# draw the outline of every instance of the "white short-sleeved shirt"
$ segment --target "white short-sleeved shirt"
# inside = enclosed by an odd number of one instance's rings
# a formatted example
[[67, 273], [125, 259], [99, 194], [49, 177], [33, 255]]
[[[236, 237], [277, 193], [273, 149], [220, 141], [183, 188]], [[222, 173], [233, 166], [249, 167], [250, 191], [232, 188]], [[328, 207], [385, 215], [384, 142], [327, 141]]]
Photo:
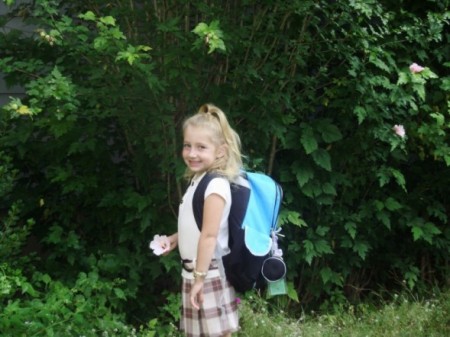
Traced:
[[[194, 266], [197, 256], [197, 252], [200, 235], [200, 231], [195, 220], [192, 205], [193, 196], [198, 184], [203, 177], [205, 173], [198, 177], [194, 177], [184, 195], [179, 207], [178, 222], [178, 245], [181, 259], [186, 259], [194, 261]], [[211, 180], [206, 189], [204, 199], [213, 194], [217, 194], [225, 200], [225, 206], [222, 214], [220, 226], [217, 240], [217, 244], [220, 245], [222, 251], [226, 254], [229, 250], [228, 245], [228, 219], [231, 203], [231, 197], [230, 184], [228, 180], [222, 177], [218, 177]], [[208, 272], [207, 277], [219, 276], [218, 270], [212, 270]], [[192, 274], [182, 268], [182, 276], [188, 278], [193, 278]]]

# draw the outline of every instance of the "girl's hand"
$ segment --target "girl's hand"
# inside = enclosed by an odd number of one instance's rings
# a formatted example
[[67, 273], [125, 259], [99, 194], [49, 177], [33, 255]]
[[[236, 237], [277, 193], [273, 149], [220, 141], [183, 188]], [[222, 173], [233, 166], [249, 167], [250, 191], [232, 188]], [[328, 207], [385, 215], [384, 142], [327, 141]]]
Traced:
[[154, 254], [159, 256], [160, 255], [166, 255], [172, 251], [177, 245], [178, 241], [178, 234], [176, 233], [168, 237], [164, 235], [160, 236], [161, 235], [155, 235], [152, 242], [150, 243], [149, 247], [152, 249]]
[[196, 310], [200, 310], [200, 307], [203, 302], [204, 299], [203, 294], [203, 290], [204, 280], [202, 279], [196, 279], [192, 287], [190, 294], [190, 300], [192, 305]]
[[168, 237], [168, 244], [169, 244], [166, 251], [162, 254], [165, 256], [167, 255], [177, 247], [178, 243], [178, 233], [174, 233]]

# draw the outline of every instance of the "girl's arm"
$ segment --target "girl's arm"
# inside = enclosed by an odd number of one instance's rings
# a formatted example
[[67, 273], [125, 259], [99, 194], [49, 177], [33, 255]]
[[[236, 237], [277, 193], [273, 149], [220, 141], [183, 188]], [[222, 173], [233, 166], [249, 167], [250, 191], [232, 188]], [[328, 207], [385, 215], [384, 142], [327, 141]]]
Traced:
[[[200, 273], [207, 273], [214, 254], [223, 211], [225, 207], [225, 200], [217, 194], [213, 193], [206, 198], [204, 202], [204, 208], [202, 228], [198, 245], [198, 248], [196, 264], [196, 271]], [[191, 303], [195, 308], [199, 309], [199, 305], [203, 300], [203, 294], [202, 292], [204, 277], [197, 277], [191, 292]]]

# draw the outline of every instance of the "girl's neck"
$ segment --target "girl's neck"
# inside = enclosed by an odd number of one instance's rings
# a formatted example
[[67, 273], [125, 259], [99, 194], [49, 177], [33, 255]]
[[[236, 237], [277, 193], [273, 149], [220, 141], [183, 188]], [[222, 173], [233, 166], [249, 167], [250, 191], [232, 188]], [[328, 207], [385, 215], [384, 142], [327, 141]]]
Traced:
[[209, 171], [203, 171], [201, 172], [195, 173], [192, 178], [193, 181], [195, 181], [202, 177], [203, 177], [204, 174], [207, 174], [205, 173]]

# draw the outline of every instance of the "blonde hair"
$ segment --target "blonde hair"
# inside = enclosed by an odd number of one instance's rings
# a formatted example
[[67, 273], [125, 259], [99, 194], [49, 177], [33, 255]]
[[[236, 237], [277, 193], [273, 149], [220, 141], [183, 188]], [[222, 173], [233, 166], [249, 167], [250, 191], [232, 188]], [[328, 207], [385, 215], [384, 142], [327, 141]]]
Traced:
[[[212, 134], [212, 141], [218, 146], [225, 145], [225, 156], [216, 159], [209, 171], [214, 171], [226, 177], [231, 181], [235, 180], [238, 176], [242, 168], [242, 161], [240, 137], [230, 125], [224, 112], [216, 106], [208, 103], [201, 106], [196, 114], [188, 118], [183, 124], [183, 133], [188, 126], [201, 127], [210, 130]], [[195, 174], [187, 168], [185, 175], [189, 180]]]

